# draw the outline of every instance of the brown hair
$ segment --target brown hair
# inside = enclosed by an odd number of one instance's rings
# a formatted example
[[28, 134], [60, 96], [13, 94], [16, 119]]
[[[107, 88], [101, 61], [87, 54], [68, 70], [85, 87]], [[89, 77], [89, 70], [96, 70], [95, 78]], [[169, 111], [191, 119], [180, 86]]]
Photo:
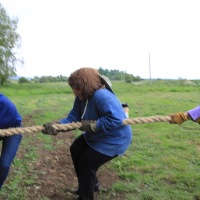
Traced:
[[81, 91], [83, 96], [85, 100], [90, 96], [97, 90], [101, 88], [103, 86], [100, 79], [98, 70], [97, 70], [93, 68], [85, 67], [86, 68], [81, 68], [73, 72], [70, 76], [68, 80], [68, 84], [72, 87], [70, 88], [76, 89]]

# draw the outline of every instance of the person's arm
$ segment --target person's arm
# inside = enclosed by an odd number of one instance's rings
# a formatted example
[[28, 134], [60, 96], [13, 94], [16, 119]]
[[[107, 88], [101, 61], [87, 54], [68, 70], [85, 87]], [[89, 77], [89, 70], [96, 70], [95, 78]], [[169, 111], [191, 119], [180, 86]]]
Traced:
[[[80, 111], [81, 107], [80, 102], [78, 99], [79, 98], [76, 98], [74, 104], [73, 108], [72, 109], [67, 117], [62, 119], [57, 122], [57, 123], [62, 124], [66, 124], [74, 122], [80, 121], [81, 116], [80, 118], [81, 113]], [[44, 130], [43, 128], [42, 133], [49, 135], [57, 135], [59, 131], [60, 132], [68, 132], [65, 130], [61, 130], [57, 131], [53, 126], [53, 123], [45, 123], [44, 125], [43, 123]]]
[[125, 115], [121, 104], [115, 95], [109, 93], [104, 90], [97, 90], [93, 96], [94, 99], [96, 111], [99, 115], [99, 117], [95, 119], [91, 120], [81, 120], [82, 124], [82, 126], [80, 130], [85, 131], [89, 133], [104, 132], [109, 134], [110, 130], [114, 130], [123, 125], [123, 121], [125, 117]]
[[0, 94], [0, 127], [2, 129], [6, 128], [17, 127], [21, 126], [22, 118], [17, 109], [14, 103], [7, 97], [2, 94]]
[[189, 115], [189, 119], [190, 118], [194, 121], [198, 119], [196, 118], [200, 118], [200, 106], [198, 106], [188, 111], [187, 114]]
[[121, 104], [123, 108], [127, 118], [129, 118], [129, 107], [127, 103], [123, 103]]
[[107, 95], [106, 93], [97, 93], [99, 94], [94, 96], [96, 96], [96, 104], [98, 112], [101, 114], [101, 117], [97, 120], [96, 127], [98, 131], [104, 131], [105, 133], [109, 133], [110, 130], [116, 129], [121, 126], [122, 126], [124, 118], [124, 112], [120, 102], [119, 101], [116, 96], [112, 95], [108, 96]]
[[173, 124], [181, 124], [186, 121], [191, 119], [191, 120], [195, 122], [200, 123], [200, 106], [197, 107], [192, 109], [186, 112], [182, 112], [174, 113], [170, 115], [171, 117], [170, 123]]
[[67, 116], [67, 117], [60, 120], [58, 122], [62, 124], [64, 124], [80, 121], [81, 119], [81, 103], [79, 99], [77, 97], [74, 102], [73, 108], [72, 109], [68, 115]]

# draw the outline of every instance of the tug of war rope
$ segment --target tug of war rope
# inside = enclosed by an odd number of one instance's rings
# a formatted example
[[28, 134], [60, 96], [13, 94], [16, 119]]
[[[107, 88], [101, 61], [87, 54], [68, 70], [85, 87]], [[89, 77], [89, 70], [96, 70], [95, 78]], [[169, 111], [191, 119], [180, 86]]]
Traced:
[[[170, 122], [171, 118], [171, 116], [161, 116], [157, 115], [157, 116], [144, 117], [132, 118], [128, 118], [123, 121], [123, 124], [126, 125], [130, 125], [147, 123], [160, 122]], [[45, 128], [42, 126], [33, 126], [31, 127], [21, 127], [5, 129], [0, 129], [0, 136], [10, 136], [16, 134], [30, 133], [37, 132], [43, 132], [41, 131]], [[62, 124], [53, 124], [53, 129], [54, 127], [57, 131], [62, 130], [62, 131], [65, 130], [67, 131], [81, 128], [82, 125], [81, 122], [72, 122], [74, 123]]]

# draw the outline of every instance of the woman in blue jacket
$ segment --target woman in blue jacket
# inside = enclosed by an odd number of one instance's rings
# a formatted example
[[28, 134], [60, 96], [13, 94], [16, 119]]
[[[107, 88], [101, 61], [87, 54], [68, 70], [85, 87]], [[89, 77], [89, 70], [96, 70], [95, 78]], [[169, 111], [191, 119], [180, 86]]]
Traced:
[[[127, 118], [120, 102], [111, 89], [109, 80], [105, 77], [101, 76], [97, 70], [92, 68], [82, 68], [77, 70], [70, 75], [68, 82], [72, 89], [75, 95], [75, 99], [73, 107], [69, 114], [66, 118], [60, 120], [59, 123], [64, 124], [81, 121], [82, 125], [81, 129], [83, 132], [73, 143], [70, 148], [72, 158], [76, 174], [78, 178], [78, 189], [76, 192], [79, 196], [78, 200], [89, 200], [94, 199], [94, 191], [98, 190], [98, 180], [96, 176], [96, 173], [100, 166], [118, 156], [123, 155], [131, 143], [132, 137], [132, 131], [130, 125], [123, 125], [123, 120]], [[44, 125], [43, 133], [50, 134], [57, 132], [49, 123]]]
[[[9, 172], [10, 166], [18, 150], [19, 145], [22, 138], [22, 134], [17, 134], [17, 135], [1, 137], [0, 135], [0, 141], [2, 141], [2, 147], [0, 159], [0, 189], [1, 189], [7, 177]], [[0, 129], [6, 129], [10, 128], [19, 127], [21, 126], [22, 118], [18, 112], [15, 106], [11, 100], [2, 94], [0, 92]]]

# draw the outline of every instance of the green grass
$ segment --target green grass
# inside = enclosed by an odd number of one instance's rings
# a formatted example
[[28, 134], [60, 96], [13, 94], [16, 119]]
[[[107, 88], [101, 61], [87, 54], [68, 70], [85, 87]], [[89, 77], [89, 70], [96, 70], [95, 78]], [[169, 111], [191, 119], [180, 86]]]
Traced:
[[[110, 169], [117, 172], [119, 179], [112, 187], [112, 189], [100, 194], [103, 199], [115, 199], [118, 193], [123, 194], [127, 200], [200, 200], [200, 161], [199, 157], [200, 149], [200, 126], [196, 123], [189, 121], [181, 125], [174, 125], [162, 122], [147, 124], [132, 125], [133, 135], [133, 140], [131, 145], [125, 155], [115, 159], [108, 165]], [[168, 115], [175, 112], [186, 111], [198, 105], [200, 97], [200, 81], [195, 81], [187, 85], [183, 80], [171, 81], [156, 80], [150, 84], [147, 81], [139, 84], [129, 84], [122, 82], [117, 82], [113, 81], [113, 89], [121, 102], [128, 102], [130, 109], [129, 118], [159, 115]], [[69, 87], [66, 83], [46, 83], [44, 84], [11, 84], [0, 88], [0, 92], [13, 99], [23, 117], [29, 115], [33, 118], [29, 125], [38, 125], [62, 118], [68, 113], [73, 105], [74, 96]], [[7, 192], [12, 192], [10, 199], [18, 199], [23, 200], [26, 196], [24, 188], [17, 187], [22, 182], [26, 182], [26, 185], [32, 184], [37, 177], [37, 174], [33, 175], [32, 179], [27, 179], [26, 174], [26, 170], [32, 170], [29, 163], [33, 163], [37, 157], [37, 147], [31, 147], [31, 138], [26, 138], [22, 143], [22, 148], [31, 148], [28, 154], [25, 154], [23, 159], [16, 159], [14, 163], [15, 177], [9, 177], [11, 180], [2, 193], [5, 198]], [[51, 145], [51, 139], [47, 140], [43, 140], [44, 135], [38, 134], [34, 139], [44, 141], [44, 148], [51, 151], [53, 148]]]

